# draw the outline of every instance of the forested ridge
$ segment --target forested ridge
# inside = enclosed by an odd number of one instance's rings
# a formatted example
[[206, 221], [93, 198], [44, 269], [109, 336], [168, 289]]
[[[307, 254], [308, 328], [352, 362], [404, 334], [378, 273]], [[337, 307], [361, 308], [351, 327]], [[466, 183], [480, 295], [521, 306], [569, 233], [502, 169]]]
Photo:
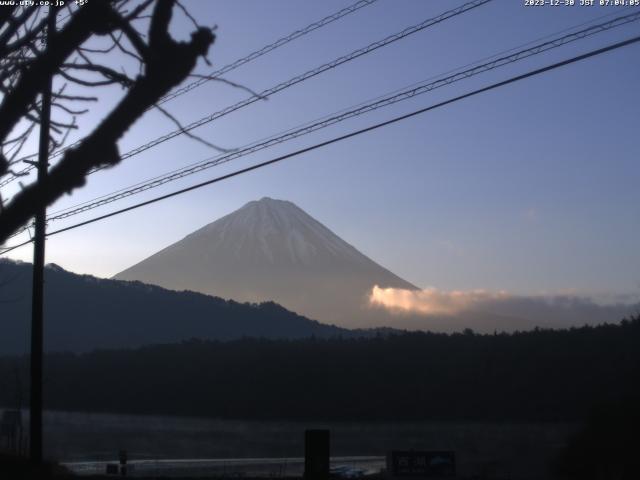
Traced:
[[[194, 337], [224, 340], [238, 339], [247, 336], [271, 338], [300, 338], [315, 335], [319, 338], [351, 333], [347, 330], [305, 318], [273, 302], [257, 304], [242, 303], [188, 291], [174, 291], [142, 283], [99, 278], [88, 275], [80, 275], [67, 271], [51, 263], [45, 270], [45, 350], [51, 352], [58, 351], [85, 352], [100, 348], [133, 348], [151, 344], [177, 342]], [[0, 354], [21, 354], [29, 351], [32, 264], [0, 259]]]
[[[559, 330], [537, 330], [511, 334], [479, 335], [469, 331], [457, 334], [414, 333], [381, 335], [373, 338], [281, 340], [245, 339], [226, 342], [193, 340], [177, 344], [156, 345], [128, 350], [103, 350], [80, 354], [48, 354], [45, 359], [45, 402], [48, 409], [153, 414], [168, 414], [253, 419], [415, 420], [568, 421], [582, 419], [597, 404], [638, 396], [640, 373], [640, 315], [617, 324]], [[27, 385], [28, 357], [0, 357], [0, 403], [11, 406], [17, 398], [15, 384]]]

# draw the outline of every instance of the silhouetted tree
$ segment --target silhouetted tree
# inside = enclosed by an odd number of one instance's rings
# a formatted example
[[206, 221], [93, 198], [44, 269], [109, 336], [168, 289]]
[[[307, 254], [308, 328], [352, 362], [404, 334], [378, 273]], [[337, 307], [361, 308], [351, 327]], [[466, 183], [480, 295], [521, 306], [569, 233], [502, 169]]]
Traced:
[[572, 437], [556, 459], [555, 470], [559, 477], [569, 480], [596, 480], [607, 479], [634, 480], [640, 477], [640, 457], [637, 452], [640, 447], [640, 438], [637, 433], [640, 428], [640, 398], [632, 397], [617, 401], [601, 403], [593, 409], [584, 427]]
[[[0, 107], [0, 181], [8, 175], [19, 175], [18, 164], [24, 160], [20, 152], [40, 119], [41, 101], [39, 97], [44, 81], [52, 76], [63, 82], [53, 93], [53, 104], [58, 117], [52, 119], [51, 151], [63, 144], [70, 129], [76, 128], [75, 117], [87, 111], [75, 105], [96, 101], [96, 97], [77, 94], [72, 87], [100, 87], [120, 83], [126, 90], [124, 96], [106, 116], [84, 139], [65, 151], [58, 162], [51, 169], [45, 186], [35, 182], [24, 188], [5, 205], [0, 197], [0, 244], [29, 221], [36, 211], [84, 184], [86, 175], [95, 168], [115, 166], [120, 160], [117, 142], [145, 111], [192, 73], [199, 57], [205, 57], [215, 38], [211, 28], [197, 27], [188, 42], [175, 41], [168, 32], [175, 5], [188, 14], [176, 0], [123, 0], [115, 1], [97, 0], [61, 11], [34, 6], [5, 6], [0, 9], [0, 89], [2, 96]], [[117, 52], [135, 60], [137, 67], [137, 75], [116, 70]], [[48, 15], [56, 15], [56, 28], [51, 38], [46, 31]], [[107, 40], [108, 46], [97, 48], [90, 46], [89, 42], [97, 37]], [[141, 32], [140, 24], [148, 26], [146, 34]]]
[[[444, 334], [416, 332], [375, 336], [368, 338], [244, 339], [225, 342], [194, 340], [176, 344], [155, 345], [136, 349], [98, 350], [88, 353], [50, 353], [45, 361], [48, 382], [47, 409], [58, 410], [208, 416], [223, 418], [371, 421], [465, 420], [478, 421], [585, 421], [594, 405], [613, 404], [605, 413], [612, 417], [599, 417], [566, 463], [572, 470], [586, 450], [595, 445], [617, 462], [623, 452], [637, 451], [637, 440], [622, 447], [638, 430], [638, 409], [621, 409], [615, 405], [638, 405], [640, 369], [640, 316], [620, 324], [557, 330], [540, 330], [508, 334]], [[27, 362], [25, 357], [0, 357], [0, 378], [11, 376], [16, 364]], [[13, 392], [0, 390], [0, 404], [12, 405]], [[210, 323], [221, 323], [225, 315], [217, 315]], [[610, 460], [590, 458], [586, 459], [605, 463]], [[624, 421], [635, 427], [624, 428]], [[620, 438], [611, 438], [617, 430]], [[273, 321], [265, 316], [266, 325]]]

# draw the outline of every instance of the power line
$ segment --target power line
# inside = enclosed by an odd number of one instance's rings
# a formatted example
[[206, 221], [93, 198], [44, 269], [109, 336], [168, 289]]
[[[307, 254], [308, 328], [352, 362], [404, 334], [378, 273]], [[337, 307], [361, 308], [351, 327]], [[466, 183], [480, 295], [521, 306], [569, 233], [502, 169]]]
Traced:
[[[342, 109], [333, 113], [326, 115], [285, 130], [273, 135], [265, 137], [243, 146], [238, 150], [242, 150], [248, 147], [280, 136], [307, 125], [328, 119], [334, 116], [354, 109], [414, 87], [421, 85], [429, 81], [434, 80], [453, 73], [459, 72], [472, 66], [477, 66], [482, 63], [510, 53], [541, 41], [546, 40], [555, 36], [595, 22], [604, 18], [610, 17], [620, 13], [616, 11], [595, 17], [587, 21], [568, 27], [544, 36], [529, 41], [480, 59], [423, 80], [393, 91]], [[207, 163], [214, 159], [218, 159], [218, 156], [202, 160], [181, 168], [173, 170], [122, 188], [64, 208], [52, 212], [53, 216], [66, 211], [73, 210], [77, 208], [145, 184], [185, 170], [191, 167]], [[626, 7], [620, 10], [628, 10], [632, 7]], [[626, 17], [618, 17], [614, 22], [621, 19]]]
[[640, 11], [633, 14], [617, 18], [516, 52], [450, 75], [432, 82], [415, 86], [350, 110], [289, 130], [284, 133], [248, 145], [234, 152], [210, 158], [194, 164], [111, 193], [61, 210], [51, 215], [47, 221], [60, 220], [125, 198], [185, 177], [264, 149], [316, 131], [349, 119], [411, 98], [475, 75], [516, 62], [584, 38], [640, 19]]
[[[332, 23], [346, 16], [374, 3], [379, 0], [359, 0], [353, 4], [276, 40], [277, 41], [271, 43], [208, 74], [207, 78], [203, 78], [188, 84], [164, 96], [156, 103], [159, 105], [167, 102], [192, 90], [210, 81], [260, 57], [316, 30]], [[71, 145], [52, 153], [51, 158], [58, 156], [67, 149], [79, 144], [83, 140], [80, 140]], [[19, 177], [23, 173], [27, 173], [33, 168], [30, 166], [21, 171]], [[38, 154], [32, 154], [24, 157], [25, 160]], [[58, 23], [72, 15], [68, 15], [58, 20]], [[0, 187], [7, 185], [3, 181], [0, 185]]]
[[233, 112], [318, 75], [404, 38], [490, 2], [491, 0], [474, 0], [458, 7], [447, 11], [437, 16], [425, 20], [415, 25], [408, 27], [397, 33], [388, 36], [381, 40], [372, 43], [306, 72], [289, 79], [235, 104], [193, 122], [181, 129], [176, 130], [144, 144], [121, 155], [122, 160], [131, 157], [175, 137], [218, 119]]
[[[640, 35], [632, 38], [604, 47], [540, 68], [525, 73], [452, 98], [412, 112], [331, 139], [272, 159], [182, 189], [118, 210], [60, 229], [48, 233], [47, 237], [71, 230], [93, 223], [194, 190], [255, 170], [274, 164], [293, 157], [363, 134], [442, 107], [528, 78], [599, 55], [636, 43], [640, 42]], [[30, 240], [5, 249], [0, 254], [6, 253], [33, 242]]]
[[[127, 152], [121, 154], [120, 159], [124, 160], [206, 124], [286, 89], [376, 50], [413, 34], [490, 2], [491, 0], [474, 0], [450, 10], [384, 38], [320, 66], [282, 82], [259, 93], [195, 121], [186, 126], [154, 139]], [[77, 143], [53, 153], [50, 158], [54, 158], [60, 155], [77, 144]], [[1, 187], [13, 181], [15, 176], [0, 182]], [[19, 176], [30, 171], [33, 167], [28, 167], [19, 172]], [[91, 174], [101, 170], [106, 167], [100, 167], [88, 172]]]
[[223, 67], [210, 73], [207, 78], [203, 78], [186, 85], [162, 97], [157, 103], [160, 104], [167, 102], [192, 90], [206, 83], [270, 52], [290, 42], [356, 11], [372, 4], [378, 0], [360, 0], [353, 4], [318, 21], [312, 23], [301, 29], [295, 31], [258, 50]]
[[[438, 80], [426, 85], [415, 84], [418, 88], [412, 88], [370, 104], [360, 104], [364, 106], [330, 117], [326, 117], [315, 123], [308, 123], [297, 129], [290, 129], [282, 135], [268, 138], [264, 141], [259, 141], [230, 154], [215, 157], [199, 162], [188, 167], [174, 171], [117, 191], [59, 211], [50, 216], [48, 220], [53, 221], [69, 217], [165, 184], [212, 167], [289, 140], [379, 108], [384, 107], [454, 82], [549, 50], [563, 45], [570, 42], [638, 20], [640, 16], [640, 12], [611, 20], [517, 52], [511, 55], [495, 59], [489, 62]], [[22, 233], [26, 227], [12, 235], [12, 237]]]

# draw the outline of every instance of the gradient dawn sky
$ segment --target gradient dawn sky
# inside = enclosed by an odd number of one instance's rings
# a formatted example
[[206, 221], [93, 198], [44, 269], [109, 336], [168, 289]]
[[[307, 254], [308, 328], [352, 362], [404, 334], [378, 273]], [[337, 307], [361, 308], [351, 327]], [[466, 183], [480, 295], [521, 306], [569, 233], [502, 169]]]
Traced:
[[[483, 289], [524, 294], [572, 293], [590, 295], [640, 295], [640, 142], [640, 45], [634, 45], [477, 96], [311, 153], [92, 225], [51, 237], [47, 243], [47, 260], [77, 272], [109, 277], [250, 201], [266, 196], [292, 201], [371, 258], [417, 286], [451, 290]], [[522, 0], [496, 0], [320, 75], [194, 131], [205, 139], [227, 148], [235, 148], [499, 53], [606, 15], [600, 22], [633, 12], [635, 8], [568, 6], [527, 7]], [[259, 91], [464, 3], [452, 0], [381, 0], [227, 74], [225, 78]], [[531, 70], [639, 34], [640, 21], [627, 25], [414, 98], [90, 212], [50, 224], [52, 230], [244, 167]], [[347, 0], [183, 1], [200, 23], [217, 26], [217, 40], [209, 53], [213, 68], [201, 63], [197, 71], [205, 74], [352, 3]], [[208, 147], [182, 136], [124, 161], [123, 165], [91, 176], [86, 186], [50, 207], [50, 213], [217, 154]], [[164, 106], [185, 124], [246, 98], [248, 93], [220, 82], [210, 82]], [[169, 120], [154, 110], [141, 119], [120, 144], [122, 153], [176, 128]], [[119, 88], [104, 90], [96, 110], [85, 117], [75, 140], [96, 122], [122, 94]], [[193, 26], [176, 10], [173, 34], [186, 38]], [[9, 256], [31, 262], [31, 247], [22, 247]]]

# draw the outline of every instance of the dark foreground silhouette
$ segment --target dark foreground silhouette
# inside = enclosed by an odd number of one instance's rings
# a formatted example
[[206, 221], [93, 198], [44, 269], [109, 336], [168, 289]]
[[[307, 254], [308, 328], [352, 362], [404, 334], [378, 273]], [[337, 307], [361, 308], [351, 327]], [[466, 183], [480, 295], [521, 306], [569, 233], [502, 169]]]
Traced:
[[[518, 452], [496, 450], [493, 455], [515, 475], [537, 465], [540, 478], [579, 479], [639, 479], [636, 451], [640, 451], [640, 394], [637, 380], [640, 376], [640, 316], [616, 324], [557, 331], [540, 330], [515, 334], [479, 335], [469, 331], [451, 335], [424, 333], [383, 335], [368, 339], [261, 340], [247, 339], [228, 342], [191, 341], [178, 344], [159, 345], [130, 350], [105, 350], [82, 354], [49, 354], [46, 358], [46, 405], [47, 409], [195, 415], [224, 418], [305, 420], [300, 425], [323, 419], [338, 420], [334, 425], [363, 425], [368, 422], [405, 421], [404, 425], [415, 425], [418, 420], [454, 420], [440, 423], [442, 429], [456, 429], [456, 421], [486, 422], [477, 425], [507, 425], [523, 443], [515, 447]], [[27, 395], [15, 385], [26, 385], [27, 357], [0, 357], [0, 405], [12, 407]], [[581, 428], [565, 445], [556, 438], [550, 451], [544, 437], [526, 440], [526, 422], [568, 422]], [[27, 465], [5, 460], [0, 462], [0, 478], [47, 478], [29, 476]], [[545, 456], [536, 462], [518, 453], [521, 448]], [[493, 463], [484, 465], [472, 471], [489, 472]], [[461, 460], [470, 456], [474, 452], [460, 450]], [[489, 474], [483, 478], [508, 478]], [[556, 459], [550, 470], [551, 453]]]
[[[337, 339], [275, 340], [246, 339], [228, 342], [193, 341], [128, 350], [106, 350], [83, 354], [48, 354], [45, 359], [46, 396], [45, 408], [55, 410], [184, 415], [244, 419], [291, 419], [387, 421], [405, 420], [582, 421], [595, 404], [639, 396], [640, 388], [640, 316], [616, 325], [495, 335], [412, 333], [365, 339]], [[0, 357], [0, 378], [5, 387], [0, 390], [0, 404], [11, 407], [20, 396], [24, 402], [28, 393], [19, 391], [18, 385], [27, 385], [28, 357]]]
[[635, 480], [640, 478], [640, 435], [640, 397], [613, 402], [603, 403], [593, 409], [584, 428], [570, 439], [568, 443], [556, 460], [554, 467], [555, 472], [559, 477], [574, 480], [597, 480], [602, 479]]
[[71, 476], [70, 472], [55, 463], [46, 462], [41, 465], [33, 465], [29, 463], [28, 459], [21, 457], [13, 456], [4, 454], [0, 454], [0, 478], [10, 480], [45, 480], [53, 478], [62, 478]]

